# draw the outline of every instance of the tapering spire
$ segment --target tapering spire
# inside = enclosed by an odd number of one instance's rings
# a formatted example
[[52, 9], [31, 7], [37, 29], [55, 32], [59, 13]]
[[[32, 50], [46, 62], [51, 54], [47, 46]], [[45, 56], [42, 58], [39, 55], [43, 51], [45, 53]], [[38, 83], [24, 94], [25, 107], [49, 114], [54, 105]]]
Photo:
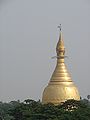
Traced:
[[49, 82], [47, 86], [44, 90], [43, 94], [42, 101], [43, 104], [52, 103], [56, 105], [60, 104], [65, 101], [69, 99], [71, 99], [80, 100], [80, 96], [77, 88], [73, 82], [71, 77], [68, 71], [64, 61], [65, 55], [65, 50], [63, 38], [61, 28], [61, 23], [60, 26], [57, 27], [60, 28], [60, 33], [59, 40], [56, 47], [57, 57], [57, 63], [54, 71]]
[[64, 42], [62, 33], [61, 28], [61, 23], [60, 26], [57, 27], [61, 29], [60, 30], [59, 40], [56, 47], [57, 57], [58, 58], [64, 58], [65, 52]]

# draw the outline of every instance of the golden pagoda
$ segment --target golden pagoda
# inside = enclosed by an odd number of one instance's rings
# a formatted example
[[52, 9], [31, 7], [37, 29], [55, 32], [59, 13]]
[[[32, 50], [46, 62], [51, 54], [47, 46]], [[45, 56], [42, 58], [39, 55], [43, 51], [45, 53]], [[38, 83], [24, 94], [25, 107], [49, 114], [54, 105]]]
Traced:
[[63, 38], [61, 30], [61, 26], [59, 26], [60, 28], [60, 33], [59, 40], [56, 47], [57, 57], [57, 62], [56, 67], [53, 73], [49, 83], [45, 89], [44, 89], [42, 98], [42, 102], [43, 104], [52, 103], [56, 105], [60, 104], [60, 103], [64, 102], [69, 99], [80, 100], [80, 96], [77, 88], [73, 82], [69, 73], [66, 66], [64, 61], [65, 55], [65, 50]]

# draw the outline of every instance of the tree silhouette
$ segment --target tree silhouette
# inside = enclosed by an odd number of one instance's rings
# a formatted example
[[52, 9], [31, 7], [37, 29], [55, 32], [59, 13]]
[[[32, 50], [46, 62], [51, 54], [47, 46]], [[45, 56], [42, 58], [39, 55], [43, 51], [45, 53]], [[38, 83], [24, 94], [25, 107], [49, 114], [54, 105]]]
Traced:
[[88, 101], [90, 99], [90, 95], [87, 95]]

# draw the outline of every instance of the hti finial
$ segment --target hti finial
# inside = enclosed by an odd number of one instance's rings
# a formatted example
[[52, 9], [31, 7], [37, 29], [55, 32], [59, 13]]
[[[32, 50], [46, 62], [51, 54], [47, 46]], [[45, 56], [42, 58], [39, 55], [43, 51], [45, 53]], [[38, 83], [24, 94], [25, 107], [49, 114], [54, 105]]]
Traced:
[[61, 32], [61, 23], [58, 27], [60, 30]]

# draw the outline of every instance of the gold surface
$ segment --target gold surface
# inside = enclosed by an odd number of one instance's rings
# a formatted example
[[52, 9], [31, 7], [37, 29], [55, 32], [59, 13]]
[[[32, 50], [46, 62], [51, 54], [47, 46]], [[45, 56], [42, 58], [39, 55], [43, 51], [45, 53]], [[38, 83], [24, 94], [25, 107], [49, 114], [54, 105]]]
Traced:
[[60, 32], [60, 35], [59, 40], [56, 47], [57, 57], [57, 64], [55, 69], [53, 73], [49, 83], [47, 87], [44, 89], [42, 98], [42, 102], [43, 104], [52, 103], [56, 105], [61, 103], [62, 102], [67, 101], [65, 100], [71, 99], [80, 100], [80, 96], [77, 88], [73, 82], [72, 81], [70, 74], [69, 74], [66, 66], [64, 61], [65, 55], [64, 40], [63, 42], [62, 32]]

